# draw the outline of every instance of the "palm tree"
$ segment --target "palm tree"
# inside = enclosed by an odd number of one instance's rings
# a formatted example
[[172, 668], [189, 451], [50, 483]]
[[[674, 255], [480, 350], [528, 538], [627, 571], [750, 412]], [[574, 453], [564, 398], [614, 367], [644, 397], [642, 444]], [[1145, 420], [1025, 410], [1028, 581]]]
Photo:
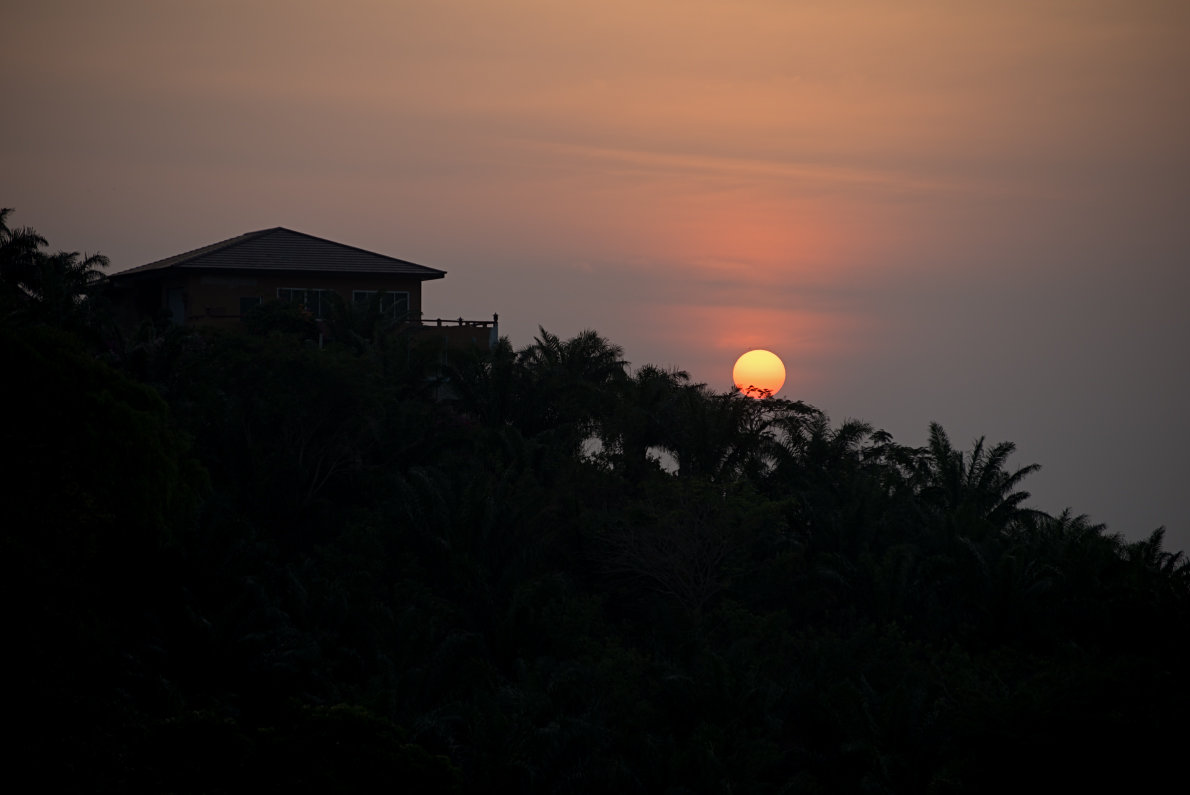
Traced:
[[60, 252], [50, 255], [40, 251], [47, 241], [29, 227], [13, 229], [8, 226], [7, 217], [11, 209], [0, 210], [0, 280], [3, 300], [38, 317], [60, 325], [76, 320], [104, 278], [102, 270], [110, 264], [108, 258], [99, 254], [81, 255], [77, 252]]
[[519, 397], [517, 389], [520, 378], [516, 353], [507, 337], [500, 337], [489, 351], [474, 351], [468, 350], [453, 352], [443, 370], [456, 391], [459, 407], [489, 427], [502, 427], [512, 420]]
[[1014, 523], [1042, 515], [1039, 511], [1020, 507], [1031, 496], [1029, 492], [1016, 490], [1024, 478], [1041, 468], [1035, 463], [1010, 472], [1004, 468], [1007, 460], [1015, 450], [1015, 444], [1006, 441], [987, 449], [983, 436], [978, 439], [969, 455], [954, 449], [947, 434], [938, 423], [931, 423], [929, 442], [919, 462], [919, 477], [922, 484], [921, 497], [937, 511], [950, 530], [981, 535], [985, 530], [1004, 531]]
[[1, 208], [0, 213], [0, 287], [3, 291], [0, 296], [6, 303], [16, 303], [29, 299], [25, 285], [34, 280], [39, 258], [43, 256], [40, 250], [48, 241], [29, 227], [9, 228], [8, 218], [12, 208]]
[[1190, 561], [1183, 551], [1170, 552], [1163, 549], [1165, 527], [1159, 527], [1146, 538], [1123, 546], [1121, 552], [1126, 565], [1125, 571], [1126, 587], [1135, 601], [1155, 612], [1170, 614], [1176, 605], [1184, 619], [1190, 616]]
[[105, 277], [102, 270], [110, 265], [108, 257], [99, 254], [81, 255], [76, 252], [60, 252], [42, 258], [37, 281], [29, 287], [34, 298], [40, 305], [45, 316], [53, 322], [64, 324], [81, 313], [85, 322], [90, 302]]
[[585, 330], [571, 340], [563, 340], [539, 327], [540, 336], [529, 346], [518, 352], [517, 359], [523, 380], [520, 390], [522, 399], [517, 416], [521, 428], [529, 436], [548, 431], [564, 436], [564, 444], [577, 454], [580, 446], [607, 422], [612, 413], [618, 387], [627, 378], [623, 350], [591, 330]]
[[630, 478], [648, 468], [650, 448], [669, 448], [675, 432], [674, 418], [682, 393], [689, 385], [689, 373], [680, 370], [659, 368], [653, 365], [644, 365], [619, 384], [619, 392], [610, 419], [601, 432], [604, 449], [614, 457], [619, 468]]
[[737, 390], [720, 394], [703, 384], [687, 385], [681, 392], [672, 420], [672, 436], [665, 446], [678, 462], [678, 475], [704, 478], [714, 482], [725, 482], [747, 474], [758, 475], [767, 470], [771, 456], [773, 410], [787, 402], [771, 399], [759, 400], [746, 396]]
[[836, 481], [844, 476], [843, 470], [850, 472], [856, 470], [862, 462], [861, 445], [872, 432], [872, 427], [865, 422], [850, 419], [833, 429], [826, 414], [799, 401], [789, 404], [773, 422], [779, 454], [774, 474], [778, 480], [797, 471], [811, 471], [818, 476], [832, 471]]
[[1125, 559], [1145, 570], [1165, 576], [1179, 577], [1190, 573], [1190, 562], [1183, 551], [1171, 552], [1163, 550], [1165, 527], [1159, 527], [1145, 539], [1134, 542], [1124, 547], [1124, 555]]
[[534, 343], [520, 352], [520, 358], [527, 369], [545, 379], [553, 378], [580, 383], [589, 386], [599, 386], [623, 379], [628, 362], [623, 360], [623, 349], [597, 334], [594, 330], [584, 330], [572, 339], [564, 341], [539, 326], [540, 337], [534, 338]]

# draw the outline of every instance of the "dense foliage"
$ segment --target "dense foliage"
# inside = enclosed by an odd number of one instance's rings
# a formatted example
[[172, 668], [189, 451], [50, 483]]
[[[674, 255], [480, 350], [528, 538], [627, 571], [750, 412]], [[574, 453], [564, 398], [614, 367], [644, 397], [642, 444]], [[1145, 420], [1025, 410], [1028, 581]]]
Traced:
[[1012, 468], [1010, 443], [959, 448], [934, 424], [923, 447], [907, 446], [857, 420], [836, 425], [805, 403], [716, 392], [678, 372], [627, 365], [620, 349], [591, 331], [566, 341], [544, 331], [527, 348], [432, 355], [406, 330], [344, 317], [340, 344], [318, 349], [282, 307], [267, 308], [238, 334], [149, 326], [121, 334], [103, 313], [101, 259], [46, 254], [36, 232], [10, 227], [0, 215], [0, 343], [11, 412], [3, 427], [3, 583], [15, 699], [9, 755], [43, 785], [95, 791], [220, 792], [239, 790], [489, 792], [952, 792], [1113, 783], [1141, 789], [1174, 773], [1189, 699], [1190, 566], [1163, 548], [1161, 531], [1133, 543], [1069, 512], [1054, 516], [1028, 508], [1021, 484], [1035, 467]]

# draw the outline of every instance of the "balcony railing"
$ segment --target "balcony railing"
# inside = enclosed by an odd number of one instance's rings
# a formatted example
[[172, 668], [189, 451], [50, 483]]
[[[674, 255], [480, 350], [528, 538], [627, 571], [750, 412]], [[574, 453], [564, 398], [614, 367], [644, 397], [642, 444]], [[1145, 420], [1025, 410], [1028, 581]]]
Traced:
[[437, 318], [421, 318], [419, 323], [411, 324], [412, 329], [419, 335], [431, 334], [441, 337], [444, 348], [460, 348], [475, 344], [490, 349], [495, 347], [499, 338], [498, 313], [493, 315], [491, 320], [468, 320], [461, 317], [455, 319]]
[[[498, 314], [493, 314], [492, 320], [470, 320], [462, 318], [406, 318], [403, 327], [420, 334], [432, 333], [440, 329], [444, 344], [451, 346], [463, 346], [474, 343], [480, 343], [480, 338], [490, 348], [495, 346], [499, 338]], [[188, 316], [187, 320], [239, 321], [244, 317], [238, 313], [233, 313], [221, 306], [206, 306], [202, 315]], [[321, 329], [325, 319], [317, 319]], [[320, 348], [324, 340], [320, 332], [319, 337]]]
[[452, 327], [498, 328], [498, 314], [493, 314], [492, 320], [466, 320], [462, 318], [453, 319], [435, 318], [433, 319], [421, 318], [419, 323], [423, 326]]

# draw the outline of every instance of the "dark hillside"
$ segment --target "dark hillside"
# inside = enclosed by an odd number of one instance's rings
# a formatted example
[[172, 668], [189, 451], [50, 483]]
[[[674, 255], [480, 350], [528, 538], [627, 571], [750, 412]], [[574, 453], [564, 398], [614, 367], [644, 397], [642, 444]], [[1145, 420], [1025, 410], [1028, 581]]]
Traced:
[[16, 705], [10, 769], [70, 791], [218, 792], [243, 790], [495, 792], [970, 792], [1114, 784], [1142, 790], [1175, 777], [1190, 700], [1190, 567], [1160, 537], [1130, 543], [1071, 511], [1051, 516], [1027, 505], [1029, 467], [1013, 464], [1011, 443], [954, 444], [936, 424], [919, 448], [859, 422], [836, 423], [803, 402], [716, 392], [678, 372], [627, 366], [620, 348], [590, 331], [566, 341], [546, 332], [520, 351], [503, 342], [489, 354], [454, 352], [446, 364], [390, 329], [321, 350], [275, 306], [241, 334], [146, 327], [130, 335], [105, 324], [95, 281], [78, 281], [51, 313], [16, 264], [45, 255], [5, 226], [0, 342], [11, 414], [3, 425], [3, 576]]

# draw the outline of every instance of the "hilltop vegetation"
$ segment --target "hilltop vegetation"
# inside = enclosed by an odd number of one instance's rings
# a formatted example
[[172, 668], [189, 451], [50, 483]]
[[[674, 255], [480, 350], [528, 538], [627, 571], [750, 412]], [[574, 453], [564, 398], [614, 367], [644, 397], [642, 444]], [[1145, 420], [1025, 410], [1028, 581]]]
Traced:
[[503, 339], [493, 352], [453, 352], [445, 363], [400, 328], [369, 317], [344, 317], [340, 341], [321, 350], [305, 341], [308, 326], [282, 306], [266, 307], [241, 334], [148, 326], [127, 334], [104, 318], [100, 259], [48, 253], [34, 231], [10, 228], [0, 215], [0, 341], [12, 412], [3, 427], [3, 578], [16, 702], [9, 750], [18, 770], [69, 789], [167, 792], [404, 790], [442, 792], [957, 792], [1114, 784], [1143, 789], [1172, 775], [1190, 702], [1190, 570], [1183, 555], [1162, 550], [1162, 531], [1131, 543], [1071, 511], [1053, 516], [1028, 507], [1023, 487], [1034, 467], [1011, 464], [1013, 444], [979, 441], [960, 449], [934, 424], [924, 446], [908, 446], [858, 420], [837, 424], [802, 402], [716, 392], [675, 371], [629, 366], [619, 348], [591, 330], [567, 341], [545, 331], [519, 351]]

